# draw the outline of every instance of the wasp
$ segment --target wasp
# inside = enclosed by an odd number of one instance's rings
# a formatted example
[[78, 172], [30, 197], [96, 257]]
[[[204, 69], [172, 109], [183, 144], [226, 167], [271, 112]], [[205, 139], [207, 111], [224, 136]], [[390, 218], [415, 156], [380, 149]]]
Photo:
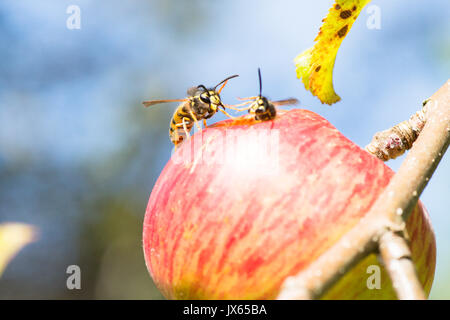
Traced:
[[[158, 104], [172, 102], [181, 102], [173, 114], [169, 128], [169, 135], [172, 142], [175, 146], [181, 143], [184, 139], [190, 136], [190, 132], [194, 124], [195, 124], [200, 132], [201, 128], [197, 121], [202, 120], [204, 125], [206, 128], [206, 119], [210, 118], [218, 111], [220, 111], [230, 118], [234, 118], [225, 111], [225, 106], [222, 102], [220, 96], [221, 91], [229, 80], [239, 76], [237, 75], [233, 75], [223, 80], [212, 88], [208, 88], [203, 85], [200, 85], [192, 87], [187, 90], [187, 97], [183, 99], [176, 99], [154, 100], [144, 101], [143, 103], [146, 108]], [[228, 108], [234, 108], [227, 105]], [[217, 90], [220, 85], [221, 87]]]
[[244, 108], [239, 109], [239, 111], [248, 110], [249, 113], [254, 116], [254, 120], [265, 121], [271, 120], [275, 118], [277, 113], [276, 106], [287, 105], [294, 105], [299, 102], [296, 98], [291, 98], [283, 100], [275, 101], [271, 101], [262, 95], [262, 80], [260, 68], [258, 68], [259, 84], [259, 95], [257, 96], [244, 98], [238, 100], [250, 100], [235, 106], [240, 106], [250, 104], [250, 105]]

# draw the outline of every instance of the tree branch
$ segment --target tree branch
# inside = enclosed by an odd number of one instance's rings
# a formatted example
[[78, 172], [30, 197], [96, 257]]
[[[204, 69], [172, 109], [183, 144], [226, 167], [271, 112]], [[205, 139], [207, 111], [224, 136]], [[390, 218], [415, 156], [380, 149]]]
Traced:
[[[334, 285], [347, 271], [364, 257], [373, 252], [382, 244], [382, 257], [386, 259], [387, 269], [394, 283], [397, 294], [400, 299], [409, 298], [424, 298], [417, 290], [413, 296], [406, 295], [405, 281], [409, 283], [412, 287], [417, 288], [417, 276], [411, 270], [411, 265], [403, 257], [410, 256], [409, 249], [402, 246], [396, 237], [391, 237], [392, 233], [402, 233], [405, 229], [405, 224], [420, 195], [448, 147], [450, 140], [450, 79], [429, 100], [426, 105], [427, 111], [427, 121], [422, 131], [405, 160], [386, 188], [363, 219], [326, 252], [296, 276], [287, 278], [281, 289], [278, 299], [309, 299], [320, 298], [326, 290]], [[398, 247], [405, 251], [399, 258], [392, 254], [392, 249], [388, 239], [397, 242]], [[403, 273], [406, 278], [402, 278], [399, 273]]]
[[403, 236], [390, 232], [386, 232], [380, 239], [379, 250], [385, 266], [391, 278], [392, 284], [397, 293], [398, 298], [404, 300], [422, 300], [426, 299], [426, 296], [419, 281], [407, 242]]

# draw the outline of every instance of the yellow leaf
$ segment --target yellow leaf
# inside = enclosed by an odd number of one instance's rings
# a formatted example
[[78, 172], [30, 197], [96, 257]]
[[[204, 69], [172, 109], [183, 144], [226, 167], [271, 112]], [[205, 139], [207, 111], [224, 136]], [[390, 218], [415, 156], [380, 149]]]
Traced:
[[29, 225], [24, 224], [20, 223], [5, 223], [0, 225], [0, 276], [6, 266], [22, 247], [29, 243], [35, 239], [35, 228]]
[[332, 78], [335, 60], [337, 53], [342, 41], [348, 33], [362, 9], [371, 0], [337, 0], [323, 21], [324, 22], [315, 41], [315, 46], [306, 50], [295, 58], [297, 77], [302, 79], [306, 89], [311, 91], [313, 95], [317, 96], [322, 103], [333, 104], [341, 99], [334, 91]]

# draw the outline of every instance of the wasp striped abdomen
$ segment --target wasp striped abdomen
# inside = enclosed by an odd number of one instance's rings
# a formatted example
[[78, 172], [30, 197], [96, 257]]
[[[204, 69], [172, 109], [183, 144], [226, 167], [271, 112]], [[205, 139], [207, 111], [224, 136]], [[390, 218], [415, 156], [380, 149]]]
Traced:
[[[180, 143], [186, 138], [187, 138], [189, 133], [194, 125], [194, 120], [191, 115], [189, 111], [189, 104], [193, 103], [192, 99], [188, 99], [190, 100], [181, 104], [175, 111], [171, 120], [169, 128], [169, 135], [172, 142], [176, 147]], [[200, 115], [197, 115], [197, 121], [202, 119]]]

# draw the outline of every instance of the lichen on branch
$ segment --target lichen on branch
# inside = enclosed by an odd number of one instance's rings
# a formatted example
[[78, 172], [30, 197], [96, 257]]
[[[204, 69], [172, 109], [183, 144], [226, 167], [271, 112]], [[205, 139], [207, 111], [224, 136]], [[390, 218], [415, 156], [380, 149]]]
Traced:
[[340, 100], [340, 96], [335, 93], [333, 86], [333, 70], [337, 52], [343, 40], [350, 30], [354, 22], [363, 8], [371, 0], [337, 0], [330, 10], [326, 18], [322, 20], [323, 24], [320, 29], [319, 33], [314, 41], [316, 42], [313, 47], [306, 50], [294, 59], [296, 66], [297, 77], [302, 80], [306, 89], [319, 98], [321, 102], [330, 105]]
[[408, 119], [396, 125], [389, 129], [376, 133], [370, 143], [365, 148], [365, 150], [374, 155], [382, 161], [387, 161], [395, 158], [403, 154], [405, 151], [410, 149], [424, 127], [426, 120], [426, 111], [427, 109], [426, 104], [429, 100], [426, 100], [423, 105], [422, 109], [418, 111]]

